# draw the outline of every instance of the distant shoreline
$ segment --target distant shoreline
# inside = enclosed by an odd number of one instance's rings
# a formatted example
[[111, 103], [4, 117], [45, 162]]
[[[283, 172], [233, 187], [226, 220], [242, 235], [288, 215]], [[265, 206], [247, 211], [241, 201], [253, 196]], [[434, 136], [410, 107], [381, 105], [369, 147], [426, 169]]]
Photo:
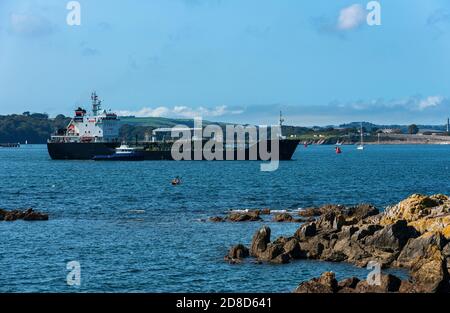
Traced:
[[[424, 142], [403, 142], [401, 141], [395, 142], [385, 141], [387, 142], [382, 142], [378, 143], [370, 142], [365, 143], [365, 145], [371, 146], [382, 145], [434, 145], [443, 146], [450, 145], [450, 141], [449, 143], [442, 143], [434, 142], [430, 143]], [[336, 144], [328, 143], [311, 143], [307, 145], [316, 145], [321, 146], [319, 145], [328, 146], [336, 146]], [[357, 143], [351, 143], [347, 144], [343, 144], [340, 146], [355, 146], [359, 144]]]

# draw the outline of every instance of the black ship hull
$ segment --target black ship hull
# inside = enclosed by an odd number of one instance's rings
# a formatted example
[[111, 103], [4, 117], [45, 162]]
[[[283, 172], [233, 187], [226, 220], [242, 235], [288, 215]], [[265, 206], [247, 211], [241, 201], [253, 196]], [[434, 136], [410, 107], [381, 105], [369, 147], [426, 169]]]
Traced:
[[47, 143], [48, 152], [50, 156], [53, 160], [91, 160], [97, 155], [113, 155], [115, 148], [119, 147], [121, 143], [52, 143]]
[[[50, 157], [55, 160], [91, 160], [96, 156], [102, 156], [113, 155], [116, 148], [120, 146], [120, 143], [54, 143], [48, 142], [47, 146]], [[174, 160], [170, 149], [165, 149], [161, 150], [155, 149], [155, 143], [149, 143], [142, 146], [149, 148], [142, 151], [145, 160]], [[287, 160], [291, 160], [299, 142], [298, 140], [290, 140], [284, 139], [279, 141], [279, 160], [283, 161]], [[257, 152], [258, 150], [257, 156], [255, 159], [248, 148], [243, 151], [238, 151], [238, 150], [223, 152], [222, 160], [261, 160], [259, 151], [261, 143], [258, 143]], [[191, 153], [191, 160], [196, 160], [193, 150]], [[271, 142], [267, 142], [268, 151], [270, 152]], [[202, 160], [206, 160], [204, 157]]]

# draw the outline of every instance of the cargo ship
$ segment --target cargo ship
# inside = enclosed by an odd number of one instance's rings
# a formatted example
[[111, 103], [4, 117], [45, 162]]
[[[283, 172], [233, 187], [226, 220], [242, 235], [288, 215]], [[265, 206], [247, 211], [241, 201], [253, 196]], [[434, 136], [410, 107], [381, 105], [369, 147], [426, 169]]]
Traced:
[[[172, 149], [176, 141], [163, 135], [172, 132], [173, 128], [153, 130], [151, 138], [147, 138], [143, 141], [123, 142], [120, 138], [119, 130], [122, 125], [117, 114], [103, 110], [101, 101], [95, 92], [91, 94], [92, 106], [92, 113], [88, 114], [86, 110], [80, 107], [75, 110], [75, 114], [66, 128], [58, 130], [47, 142], [48, 152], [52, 160], [92, 160], [96, 157], [114, 155], [122, 144], [130, 146], [141, 154], [145, 160], [174, 160]], [[221, 154], [218, 160], [263, 160], [258, 152], [255, 157], [254, 151], [260, 151], [264, 144], [264, 150], [270, 153], [272, 140], [263, 140], [253, 143], [235, 144], [231, 146], [224, 145]], [[288, 139], [280, 135], [277, 139], [278, 147], [278, 160], [291, 160], [300, 141]], [[196, 152], [199, 146], [197, 141], [201, 141], [200, 150], [212, 139], [199, 139], [194, 136], [190, 141], [192, 148], [190, 152], [191, 157], [184, 160], [198, 160]], [[283, 121], [280, 113], [280, 127]], [[206, 160], [202, 153], [200, 160]], [[194, 133], [197, 129], [188, 129]]]

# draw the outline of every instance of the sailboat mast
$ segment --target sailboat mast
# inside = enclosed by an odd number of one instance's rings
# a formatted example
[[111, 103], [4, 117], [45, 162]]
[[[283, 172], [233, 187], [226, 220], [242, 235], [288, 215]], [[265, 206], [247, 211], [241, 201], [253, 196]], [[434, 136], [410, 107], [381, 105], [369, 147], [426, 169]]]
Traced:
[[362, 147], [364, 143], [363, 138], [363, 123], [361, 123], [361, 131], [360, 129], [361, 137], [361, 145]]

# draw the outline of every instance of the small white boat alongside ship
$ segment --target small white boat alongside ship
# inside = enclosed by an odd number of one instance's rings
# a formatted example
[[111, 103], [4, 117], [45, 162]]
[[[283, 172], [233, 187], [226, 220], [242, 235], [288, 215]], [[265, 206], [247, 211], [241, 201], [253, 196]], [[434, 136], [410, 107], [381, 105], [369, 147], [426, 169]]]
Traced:
[[93, 160], [96, 161], [143, 161], [144, 159], [144, 154], [139, 150], [135, 148], [129, 147], [128, 145], [122, 144], [122, 145], [115, 149], [113, 154], [109, 155], [98, 155], [94, 156]]

